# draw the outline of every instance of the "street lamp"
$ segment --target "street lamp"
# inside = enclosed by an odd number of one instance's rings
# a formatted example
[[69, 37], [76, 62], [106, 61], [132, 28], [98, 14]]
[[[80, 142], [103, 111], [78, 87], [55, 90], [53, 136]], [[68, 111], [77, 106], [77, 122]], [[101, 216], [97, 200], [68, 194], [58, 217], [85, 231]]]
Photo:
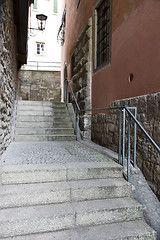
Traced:
[[46, 24], [47, 16], [43, 14], [37, 14], [36, 16], [38, 24], [38, 30], [42, 31], [46, 29], [45, 28]]
[[28, 28], [32, 30], [37, 30], [41, 31], [45, 30], [46, 23], [47, 17], [46, 15], [42, 14], [38, 14], [36, 15], [38, 26], [38, 28]]

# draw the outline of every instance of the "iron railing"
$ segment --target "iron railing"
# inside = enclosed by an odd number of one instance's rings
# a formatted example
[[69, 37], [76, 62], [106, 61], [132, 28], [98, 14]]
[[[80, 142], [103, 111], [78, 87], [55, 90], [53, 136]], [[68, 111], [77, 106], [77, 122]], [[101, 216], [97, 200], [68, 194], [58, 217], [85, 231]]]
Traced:
[[[131, 163], [136, 169], [136, 154], [137, 126], [138, 126], [148, 139], [158, 152], [159, 154], [160, 152], [160, 148], [142, 126], [138, 120], [137, 119], [137, 108], [135, 107], [116, 107], [106, 108], [84, 109], [80, 109], [71, 85], [70, 80], [66, 79], [65, 82], [65, 96], [64, 98], [66, 105], [69, 103], [69, 92], [68, 90], [70, 89], [74, 103], [75, 109], [75, 133], [77, 137], [77, 140], [79, 140], [81, 136], [80, 135], [80, 129], [79, 125], [80, 121], [80, 113], [88, 112], [101, 111], [114, 111], [118, 112], [119, 116], [119, 131], [118, 144], [119, 148], [118, 153], [118, 161], [123, 167], [123, 168], [127, 167], [127, 180], [130, 181]], [[131, 118], [133, 121], [133, 125], [134, 129], [133, 134], [133, 160], [131, 160]], [[128, 130], [127, 151], [127, 160], [126, 158], [126, 128], [127, 130]], [[134, 114], [131, 112], [134, 111]], [[126, 127], [126, 123], [127, 125], [127, 129]]]
[[60, 69], [61, 67], [61, 63], [59, 62], [52, 62], [36, 61], [28, 61], [27, 64], [23, 65], [22, 68], [23, 69], [27, 68], [31, 68], [33, 70], [44, 70], [48, 69], [49, 71], [53, 71], [55, 68], [58, 69], [56, 68]]

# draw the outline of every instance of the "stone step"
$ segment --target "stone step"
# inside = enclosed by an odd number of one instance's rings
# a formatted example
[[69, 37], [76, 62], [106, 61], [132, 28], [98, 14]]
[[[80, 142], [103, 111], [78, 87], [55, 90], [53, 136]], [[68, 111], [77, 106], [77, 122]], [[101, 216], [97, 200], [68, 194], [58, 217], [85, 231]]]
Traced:
[[60, 111], [66, 111], [66, 105], [59, 105], [61, 106], [57, 105], [53, 106], [51, 104], [51, 106], [35, 105], [31, 106], [33, 105], [17, 105], [17, 111], [22, 110], [20, 111], [25, 111], [23, 110], [28, 111], [53, 111], [51, 110]]
[[0, 211], [0, 238], [3, 238], [13, 236], [37, 233], [37, 232], [41, 233], [45, 232], [61, 230], [72, 228], [74, 227], [75, 219], [75, 213], [70, 203], [64, 203], [66, 204], [51, 205], [26, 207], [20, 208], [4, 209]]
[[142, 218], [142, 207], [136, 201], [125, 198], [120, 199], [110, 199], [93, 201], [79, 202], [46, 205], [24, 207], [18, 208], [4, 209], [0, 211], [0, 227], [1, 231], [0, 236], [2, 237], [25, 234], [30, 234], [40, 232], [44, 232], [62, 230], [76, 226], [76, 227], [81, 226], [99, 225], [101, 224], [112, 223], [137, 220]]
[[106, 162], [84, 162], [78, 163], [71, 162], [73, 163], [57, 164], [47, 164], [43, 165], [39, 164], [21, 165], [10, 165], [12, 166], [7, 165], [2, 167], [2, 183], [5, 184], [29, 183], [35, 183], [63, 181], [74, 181], [81, 180], [113, 178], [118, 178], [122, 177], [122, 167], [116, 163], [112, 161]]
[[138, 202], [130, 198], [120, 198], [116, 199], [112, 198], [114, 199], [105, 199], [88, 201], [78, 202], [73, 202], [72, 204], [75, 211], [76, 218], [75, 221], [75, 226], [79, 226], [100, 225], [101, 224], [117, 222], [131, 221], [135, 220], [142, 219], [143, 216], [142, 207]]
[[59, 122], [52, 120], [54, 121], [48, 122], [50, 121], [46, 122], [48, 121], [45, 122], [41, 121], [43, 122], [35, 122], [37, 121], [33, 122], [32, 121], [30, 122], [16, 122], [16, 127], [19, 128], [30, 128], [34, 127], [47, 128], [69, 128], [67, 127], [71, 128], [72, 127], [72, 123], [70, 122], [65, 121], [63, 122]]
[[35, 205], [44, 204], [48, 204], [66, 201], [80, 201], [101, 199], [110, 198], [116, 198], [129, 197], [131, 193], [131, 185], [126, 182], [125, 180], [121, 179], [116, 180], [107, 178], [109, 179], [87, 180], [71, 181], [67, 182], [47, 183], [26, 184], [10, 185], [4, 185], [0, 187], [0, 208], [15, 207]]
[[14, 141], [21, 142], [22, 140], [22, 142], [39, 141], [74, 141], [76, 140], [76, 136], [73, 134], [55, 134], [51, 135], [15, 135], [14, 137]]
[[16, 116], [16, 122], [31, 122], [29, 121], [36, 122], [69, 122], [71, 121], [70, 117], [66, 117], [62, 116], [64, 117], [47, 116]]
[[68, 182], [71, 188], [71, 195], [72, 201], [80, 201], [96, 199], [114, 198], [125, 197], [129, 197], [131, 194], [131, 185], [123, 179], [113, 179], [109, 178], [107, 179], [87, 180], [72, 181]]
[[57, 182], [55, 183], [45, 183], [29, 184], [9, 185], [1, 186], [0, 189], [0, 200], [1, 198], [0, 205], [0, 209], [8, 208], [12, 208], [24, 206], [39, 205], [43, 205], [55, 203], [68, 202], [70, 201], [70, 189], [69, 185], [65, 182]]
[[63, 117], [69, 117], [69, 113], [66, 111], [53, 111], [55, 110], [51, 111], [23, 111], [19, 110], [18, 112], [17, 110], [17, 116], [51, 116], [56, 117], [54, 116], [59, 117], [65, 116]]
[[46, 240], [82, 240], [82, 239], [87, 240], [139, 240], [137, 239], [144, 240], [157, 240], [156, 235], [154, 230], [150, 228], [147, 224], [140, 220], [136, 220], [138, 221], [133, 221], [116, 223], [106, 224], [97, 226], [85, 227], [81, 227], [74, 229], [47, 233], [35, 234], [28, 235], [24, 236], [20, 236], [9, 238], [5, 238], [5, 240], [41, 240], [39, 239]]
[[66, 106], [65, 103], [59, 102], [43, 101], [28, 101], [22, 100], [24, 101], [18, 101], [17, 105], [18, 107], [21, 106], [42, 106], [46, 107], [44, 106], [55, 107], [62, 107]]
[[38, 135], [43, 135], [47, 134], [45, 135], [60, 134], [74, 134], [74, 132], [73, 128], [16, 128], [15, 131], [15, 135], [27, 135], [31, 134]]

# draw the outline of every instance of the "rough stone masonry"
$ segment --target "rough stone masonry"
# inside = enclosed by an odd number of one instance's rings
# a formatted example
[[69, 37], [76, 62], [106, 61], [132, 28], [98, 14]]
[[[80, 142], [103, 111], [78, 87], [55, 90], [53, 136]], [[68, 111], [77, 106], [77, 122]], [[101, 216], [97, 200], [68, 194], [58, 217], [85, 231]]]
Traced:
[[[76, 96], [76, 98], [80, 107], [80, 109], [90, 109], [91, 107], [91, 75], [92, 63], [91, 61], [92, 57], [91, 52], [92, 54], [92, 19], [90, 18], [84, 30], [77, 41], [72, 58], [72, 72], [73, 90]], [[84, 112], [84, 117], [80, 117], [80, 127], [84, 132], [84, 137], [90, 138], [91, 136], [91, 121], [90, 117], [87, 117]]]
[[61, 95], [60, 88], [60, 72], [58, 71], [49, 71], [31, 70], [21, 70], [19, 74], [20, 86], [20, 97], [24, 100], [28, 100], [47, 101], [52, 101], [59, 102], [60, 100], [60, 93]]
[[16, 48], [16, 34], [14, 30], [13, 7], [13, 1], [10, 0], [0, 1], [0, 34], [1, 38], [0, 45], [0, 156], [4, 151], [9, 144], [11, 140], [11, 129], [13, 117], [14, 102], [16, 94], [17, 78], [17, 71]]
[[[137, 107], [137, 118], [138, 120], [153, 139], [159, 146], [160, 140], [160, 93], [158, 92], [156, 93], [150, 94], [133, 98], [116, 101], [111, 104], [111, 107], [117, 107], [124, 106]], [[138, 166], [142, 171], [147, 181], [154, 192], [160, 200], [160, 155], [158, 152], [147, 139], [140, 129], [137, 126], [137, 162]], [[114, 151], [118, 152], [118, 118], [117, 114], [97, 114], [92, 117], [92, 140], [97, 143], [101, 145], [109, 148]], [[131, 142], [133, 142], [133, 138], [131, 138]], [[127, 140], [126, 143], [127, 146]]]

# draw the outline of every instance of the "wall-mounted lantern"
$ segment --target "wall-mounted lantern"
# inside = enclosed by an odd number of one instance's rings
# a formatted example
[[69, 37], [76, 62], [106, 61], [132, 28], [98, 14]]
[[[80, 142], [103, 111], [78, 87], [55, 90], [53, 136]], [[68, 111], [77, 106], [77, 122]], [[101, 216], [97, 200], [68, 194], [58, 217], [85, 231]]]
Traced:
[[28, 29], [35, 30], [44, 31], [46, 26], [46, 24], [47, 16], [43, 14], [37, 14], [36, 16], [37, 20], [38, 28], [30, 28]]
[[45, 28], [46, 24], [47, 16], [43, 14], [37, 14], [36, 16], [38, 24], [38, 30], [42, 31], [46, 29]]

